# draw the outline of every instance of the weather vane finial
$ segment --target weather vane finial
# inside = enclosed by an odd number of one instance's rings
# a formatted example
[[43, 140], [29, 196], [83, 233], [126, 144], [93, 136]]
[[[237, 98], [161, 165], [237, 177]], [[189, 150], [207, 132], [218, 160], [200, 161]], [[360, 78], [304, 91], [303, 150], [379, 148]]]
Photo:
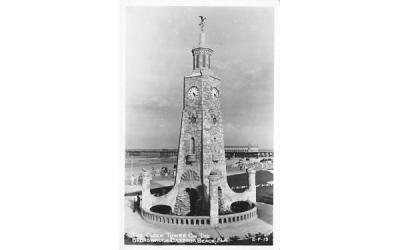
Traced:
[[199, 16], [201, 20], [200, 24], [199, 24], [201, 31], [204, 31], [204, 29], [206, 17], [200, 16]]

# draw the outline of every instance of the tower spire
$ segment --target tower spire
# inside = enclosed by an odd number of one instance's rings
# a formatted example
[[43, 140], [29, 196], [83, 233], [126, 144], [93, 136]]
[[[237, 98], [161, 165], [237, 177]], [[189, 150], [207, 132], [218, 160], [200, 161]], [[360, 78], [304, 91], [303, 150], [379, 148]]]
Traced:
[[201, 21], [199, 25], [200, 27], [200, 32], [199, 47], [204, 47], [205, 45], [205, 35], [204, 30], [206, 17], [200, 16], [198, 17], [202, 20]]
[[207, 72], [211, 72], [210, 62], [210, 58], [213, 52], [213, 50], [209, 48], [206, 47], [205, 42], [206, 37], [204, 32], [205, 24], [206, 17], [202, 16], [198, 16], [201, 20], [199, 24], [200, 29], [199, 44], [197, 48], [192, 49], [193, 61], [193, 68], [194, 72], [198, 72], [202, 71]]

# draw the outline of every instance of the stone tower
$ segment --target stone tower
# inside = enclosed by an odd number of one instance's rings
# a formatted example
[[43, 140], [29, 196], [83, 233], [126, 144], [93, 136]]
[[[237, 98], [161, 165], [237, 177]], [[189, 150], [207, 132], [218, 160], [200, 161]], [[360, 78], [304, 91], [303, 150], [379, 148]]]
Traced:
[[232, 202], [241, 201], [256, 202], [255, 171], [249, 171], [249, 189], [242, 193], [234, 193], [228, 185], [225, 160], [224, 139], [221, 106], [222, 87], [221, 80], [212, 72], [211, 63], [212, 49], [206, 46], [204, 24], [201, 28], [199, 43], [197, 47], [192, 49], [193, 65], [193, 70], [191, 74], [184, 77], [183, 96], [183, 108], [182, 112], [177, 169], [174, 187], [168, 194], [160, 197], [155, 197], [150, 194], [150, 184], [151, 176], [144, 174], [143, 189], [143, 208], [149, 210], [152, 206], [161, 204], [170, 206], [173, 214], [182, 216], [187, 215], [212, 216], [211, 224], [215, 226], [219, 212], [229, 211]]
[[[213, 50], [205, 46], [205, 34], [201, 30], [199, 46], [192, 50], [193, 62], [193, 72], [184, 78], [184, 89], [183, 106], [180, 136], [176, 184], [180, 184], [180, 189], [177, 196], [187, 197], [186, 193], [196, 196], [188, 199], [197, 199], [197, 202], [191, 201], [192, 212], [199, 215], [208, 213], [209, 191], [208, 177], [211, 171], [219, 172], [217, 173], [226, 180], [226, 170], [224, 150], [224, 139], [220, 98], [221, 94], [221, 80], [215, 76], [211, 69], [211, 58]], [[188, 204], [191, 202], [183, 201], [182, 203]]]

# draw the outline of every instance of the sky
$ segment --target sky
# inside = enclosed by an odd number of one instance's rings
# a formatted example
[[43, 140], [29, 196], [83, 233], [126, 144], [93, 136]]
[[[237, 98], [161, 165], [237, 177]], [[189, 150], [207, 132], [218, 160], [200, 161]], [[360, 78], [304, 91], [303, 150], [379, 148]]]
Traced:
[[264, 149], [273, 149], [273, 122], [274, 40], [274, 14], [272, 8], [261, 7], [129, 7], [126, 14], [126, 83], [125, 87], [126, 103], [126, 147], [130, 149], [154, 149], [169, 148], [173, 149], [178, 147], [183, 103], [183, 77], [192, 73], [192, 59], [191, 50], [198, 44], [200, 15], [207, 17], [205, 24], [206, 44], [215, 51], [211, 58], [211, 69], [222, 80], [222, 105], [225, 145], [242, 145], [255, 144]]

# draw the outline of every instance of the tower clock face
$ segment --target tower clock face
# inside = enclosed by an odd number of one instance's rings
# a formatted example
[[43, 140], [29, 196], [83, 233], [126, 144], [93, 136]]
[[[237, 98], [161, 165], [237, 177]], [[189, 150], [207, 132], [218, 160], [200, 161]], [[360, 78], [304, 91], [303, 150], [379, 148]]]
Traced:
[[191, 87], [188, 91], [188, 95], [190, 99], [194, 99], [197, 98], [197, 97], [199, 94], [198, 88], [196, 87]]
[[219, 92], [217, 88], [213, 87], [215, 88], [212, 88], [212, 95], [215, 99], [216, 98], [219, 96]]

